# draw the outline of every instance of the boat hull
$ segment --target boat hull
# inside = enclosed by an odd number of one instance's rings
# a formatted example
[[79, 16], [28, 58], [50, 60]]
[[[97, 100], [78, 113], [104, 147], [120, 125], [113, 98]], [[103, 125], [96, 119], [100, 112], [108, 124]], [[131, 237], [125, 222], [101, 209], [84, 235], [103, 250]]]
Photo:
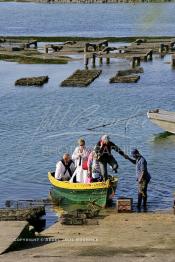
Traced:
[[[108, 200], [111, 200], [115, 193], [117, 186], [117, 178], [112, 181], [101, 182], [88, 184], [74, 183], [60, 182], [49, 175], [49, 179], [53, 187], [50, 192], [51, 197], [52, 199], [55, 203], [59, 203], [62, 201], [67, 200], [67, 201], [79, 204], [83, 204], [94, 203], [99, 206], [104, 207], [108, 204]], [[56, 183], [55, 185], [53, 184]]]
[[155, 124], [157, 125], [164, 130], [169, 132], [175, 134], [175, 112], [171, 112], [163, 110], [152, 110], [154, 111], [149, 111], [147, 114], [148, 118]]

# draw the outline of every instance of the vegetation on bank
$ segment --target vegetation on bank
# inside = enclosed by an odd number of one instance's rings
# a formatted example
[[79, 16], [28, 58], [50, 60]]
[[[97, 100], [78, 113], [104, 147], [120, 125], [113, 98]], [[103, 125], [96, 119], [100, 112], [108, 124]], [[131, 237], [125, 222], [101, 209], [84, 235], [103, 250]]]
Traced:
[[0, 60], [3, 60], [13, 62], [17, 62], [23, 64], [67, 64], [70, 59], [66, 57], [54, 58], [49, 58], [37, 57], [27, 56], [19, 54], [7, 53], [0, 53]]
[[142, 36], [124, 37], [96, 37], [98, 38], [90, 37], [85, 37], [67, 36], [27, 36], [0, 36], [0, 38], [11, 39], [20, 40], [18, 41], [26, 40], [30, 40], [34, 39], [38, 41], [39, 42], [57, 42], [76, 41], [84, 41], [88, 42], [93, 41], [98, 41], [107, 39], [110, 42], [132, 42], [136, 40], [136, 39], [143, 38], [147, 40], [148, 39], [164, 39], [175, 38], [175, 36]]
[[[96, 42], [100, 41], [107, 40], [114, 43], [121, 42], [128, 43], [133, 42], [137, 39], [152, 40], [161, 42], [167, 39], [169, 41], [174, 38], [169, 36], [163, 37], [165, 36], [153, 37], [149, 36], [145, 37], [141, 36], [133, 37], [100, 37], [96, 38], [92, 37], [84, 37], [64, 36], [60, 36], [56, 37], [48, 36], [49, 37], [41, 36], [0, 36], [0, 60], [3, 60], [27, 64], [66, 64], [73, 59], [67, 55], [68, 53], [59, 54], [55, 55], [56, 53], [51, 55], [45, 53], [45, 54], [38, 52], [37, 48], [24, 48], [23, 46], [34, 44], [36, 46], [36, 41], [45, 43], [50, 42], [54, 43], [55, 42], [78, 42], [78, 47], [72, 47], [67, 51], [79, 53], [84, 51], [83, 47], [85, 42]], [[19, 45], [19, 50], [10, 50], [14, 48], [7, 47], [12, 44], [11, 43]], [[5, 49], [6, 44], [7, 48]], [[21, 45], [22, 49], [20, 50]]]

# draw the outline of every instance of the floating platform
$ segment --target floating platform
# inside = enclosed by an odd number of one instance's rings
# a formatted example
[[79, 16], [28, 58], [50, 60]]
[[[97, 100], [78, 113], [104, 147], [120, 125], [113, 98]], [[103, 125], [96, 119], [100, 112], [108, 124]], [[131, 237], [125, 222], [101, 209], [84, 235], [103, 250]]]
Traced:
[[89, 85], [101, 74], [102, 70], [98, 70], [92, 69], [94, 70], [90, 70], [86, 69], [88, 70], [77, 70], [69, 77], [61, 83], [61, 86], [64, 87], [85, 87]]
[[36, 77], [24, 78], [18, 79], [15, 83], [15, 85], [26, 86], [41, 86], [46, 83], [48, 82], [49, 78], [48, 76], [39, 76], [41, 77]]
[[137, 67], [135, 68], [131, 68], [127, 70], [122, 70], [118, 71], [116, 75], [114, 77], [110, 78], [109, 82], [112, 83], [136, 83], [140, 78], [140, 76], [136, 74], [141, 73], [145, 72], [144, 71], [142, 67]]
[[131, 75], [133, 76], [129, 75], [125, 76], [119, 76], [117, 75], [115, 76], [110, 79], [110, 83], [136, 83], [140, 78], [140, 76], [138, 75]]
[[122, 70], [118, 71], [117, 75], [120, 76], [124, 76], [133, 74], [144, 73], [144, 71], [143, 67], [139, 67], [137, 68], [133, 68], [126, 70]]

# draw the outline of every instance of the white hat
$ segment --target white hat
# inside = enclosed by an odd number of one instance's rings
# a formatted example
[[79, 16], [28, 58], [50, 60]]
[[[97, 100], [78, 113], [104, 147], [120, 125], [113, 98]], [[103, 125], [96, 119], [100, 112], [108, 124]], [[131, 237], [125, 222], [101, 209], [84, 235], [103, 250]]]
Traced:
[[108, 135], [103, 135], [101, 138], [102, 142], [103, 141], [109, 142], [110, 138]]

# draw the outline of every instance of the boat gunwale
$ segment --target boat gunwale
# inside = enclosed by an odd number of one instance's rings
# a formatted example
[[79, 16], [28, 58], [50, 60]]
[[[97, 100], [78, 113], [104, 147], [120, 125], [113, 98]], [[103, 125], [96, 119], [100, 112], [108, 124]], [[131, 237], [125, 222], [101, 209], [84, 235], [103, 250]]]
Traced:
[[[159, 112], [149, 111], [147, 113], [148, 118], [152, 121], [160, 121], [164, 122], [175, 123], [175, 112], [171, 112], [163, 110], [159, 110]], [[174, 117], [174, 119], [171, 118]]]
[[148, 118], [152, 121], [157, 121], [171, 123], [175, 123], [175, 121], [166, 120], [155, 118]]
[[48, 172], [48, 178], [50, 182], [54, 187], [58, 189], [60, 188], [70, 190], [78, 190], [76, 191], [87, 190], [103, 189], [107, 189], [111, 187], [116, 183], [118, 182], [118, 178], [116, 176], [113, 181], [108, 180], [104, 182], [97, 182], [85, 184], [86, 183], [71, 183], [68, 181], [60, 181], [53, 177], [51, 172]]

